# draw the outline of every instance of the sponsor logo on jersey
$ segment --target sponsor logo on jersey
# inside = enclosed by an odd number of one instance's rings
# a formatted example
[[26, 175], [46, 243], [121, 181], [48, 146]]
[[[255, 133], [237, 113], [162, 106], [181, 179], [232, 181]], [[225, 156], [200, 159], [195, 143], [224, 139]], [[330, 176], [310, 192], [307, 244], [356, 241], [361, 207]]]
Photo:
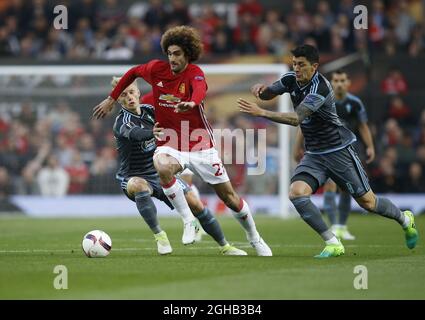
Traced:
[[204, 78], [203, 76], [195, 76], [194, 79], [197, 80], [201, 81], [205, 79]]
[[346, 107], [346, 111], [349, 113], [351, 113], [352, 108], [351, 104], [347, 104]]
[[159, 98], [159, 100], [165, 101], [169, 103], [176, 103], [181, 102], [181, 99], [171, 94], [161, 94]]
[[164, 87], [162, 81], [161, 81], [157, 83], [157, 86], [162, 87]]

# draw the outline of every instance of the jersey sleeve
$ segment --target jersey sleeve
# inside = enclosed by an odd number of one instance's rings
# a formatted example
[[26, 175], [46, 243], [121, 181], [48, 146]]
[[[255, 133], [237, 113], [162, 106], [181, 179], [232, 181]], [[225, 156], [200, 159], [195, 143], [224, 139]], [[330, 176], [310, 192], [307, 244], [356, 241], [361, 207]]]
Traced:
[[143, 129], [140, 127], [131, 122], [127, 122], [127, 123], [122, 124], [119, 130], [119, 132], [120, 136], [126, 138], [131, 141], [138, 141], [140, 142], [148, 140], [153, 138], [154, 137], [153, 132], [151, 129]]
[[289, 92], [293, 81], [294, 81], [295, 77], [292, 71], [291, 73], [287, 73], [280, 78], [280, 79], [276, 81], [267, 88], [274, 94], [277, 95], [281, 95], [286, 92]]
[[207, 85], [204, 74], [200, 68], [196, 68], [190, 75], [191, 95], [191, 101], [195, 102], [197, 106], [198, 105], [205, 99], [207, 90]]
[[121, 128], [123, 124], [123, 118], [120, 114], [120, 116], [118, 116], [114, 124], [113, 129], [114, 136], [119, 139], [123, 137], [121, 132]]
[[356, 110], [356, 114], [357, 118], [360, 123], [366, 123], [368, 122], [368, 118], [367, 114], [366, 109], [363, 103], [360, 99], [358, 99], [357, 104]]
[[110, 96], [115, 100], [117, 100], [121, 93], [135, 80], [139, 77], [143, 78], [146, 82], [151, 83], [152, 81], [153, 68], [160, 60], [153, 60], [145, 64], [139, 65], [132, 68], [125, 73], [117, 84], [115, 88], [111, 91]]

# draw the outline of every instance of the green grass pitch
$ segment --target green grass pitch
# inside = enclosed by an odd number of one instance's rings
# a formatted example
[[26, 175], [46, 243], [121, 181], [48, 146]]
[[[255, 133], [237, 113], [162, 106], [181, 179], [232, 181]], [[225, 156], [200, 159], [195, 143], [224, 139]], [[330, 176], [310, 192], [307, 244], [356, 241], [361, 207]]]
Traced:
[[[244, 233], [238, 223], [231, 217], [219, 217], [228, 240], [249, 253], [248, 257], [234, 257], [220, 256], [217, 245], [206, 235], [201, 243], [186, 247], [181, 244], [182, 223], [179, 219], [161, 218], [162, 228], [167, 231], [174, 250], [173, 254], [168, 256], [158, 256], [152, 235], [140, 217], [128, 218], [64, 219], [36, 219], [6, 216], [0, 218], [0, 299], [241, 299], [425, 299], [425, 247], [422, 242], [425, 236], [425, 216], [416, 217], [416, 223], [422, 237], [414, 250], [406, 249], [404, 242], [404, 235], [398, 223], [377, 216], [356, 214], [349, 217], [350, 229], [357, 237], [356, 241], [345, 242], [346, 255], [338, 258], [319, 260], [312, 258], [324, 248], [321, 239], [300, 219], [286, 220], [257, 216], [256, 220], [258, 228], [273, 250], [274, 257], [258, 257], [245, 240]], [[111, 236], [113, 243], [111, 254], [107, 258], [95, 259], [86, 258], [81, 249], [81, 241], [84, 234], [93, 229], [102, 229]], [[65, 265], [68, 271], [68, 290], [54, 289], [53, 282], [57, 275], [52, 271], [56, 265]], [[357, 264], [367, 266], [368, 290], [356, 290], [352, 284], [356, 276], [354, 269]]]

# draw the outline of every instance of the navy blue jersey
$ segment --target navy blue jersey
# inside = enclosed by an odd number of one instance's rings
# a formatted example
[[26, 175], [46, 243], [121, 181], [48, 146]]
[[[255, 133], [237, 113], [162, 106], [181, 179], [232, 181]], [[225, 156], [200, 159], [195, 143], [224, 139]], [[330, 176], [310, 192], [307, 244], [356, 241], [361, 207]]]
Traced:
[[324, 76], [317, 72], [313, 76], [311, 80], [307, 84], [302, 86], [296, 81], [295, 72], [288, 72], [268, 88], [275, 94], [280, 95], [286, 92], [289, 93], [295, 110], [302, 103], [314, 112], [303, 121], [300, 125], [305, 141], [305, 148], [307, 153], [316, 154], [322, 154], [331, 152], [342, 149], [356, 141], [355, 135], [346, 127], [342, 123], [337, 115], [333, 90], [329, 82]]
[[146, 175], [157, 175], [153, 162], [153, 155], [156, 148], [156, 141], [152, 134], [150, 134], [148, 139], [141, 141], [131, 134], [132, 128], [129, 130], [129, 125], [144, 129], [147, 129], [151, 131], [155, 123], [153, 111], [153, 107], [144, 103], [141, 107], [142, 114], [138, 115], [122, 108], [120, 112], [117, 116], [113, 128], [113, 130], [116, 141], [120, 165], [116, 177], [121, 180], [126, 177]]
[[357, 135], [358, 131], [359, 124], [363, 123], [367, 123], [368, 119], [367, 115], [366, 110], [360, 98], [352, 94], [347, 93], [344, 99], [335, 101], [337, 113], [344, 125], [345, 125], [352, 131]]

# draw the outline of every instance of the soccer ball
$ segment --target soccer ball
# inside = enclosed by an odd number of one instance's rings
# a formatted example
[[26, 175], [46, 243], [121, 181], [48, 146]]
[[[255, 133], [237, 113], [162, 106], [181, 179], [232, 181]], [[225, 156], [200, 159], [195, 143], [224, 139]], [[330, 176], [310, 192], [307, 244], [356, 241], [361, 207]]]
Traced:
[[112, 243], [111, 239], [108, 234], [103, 231], [99, 230], [94, 230], [87, 233], [84, 237], [82, 241], [82, 248], [87, 257], [105, 257], [109, 254], [112, 247]]

